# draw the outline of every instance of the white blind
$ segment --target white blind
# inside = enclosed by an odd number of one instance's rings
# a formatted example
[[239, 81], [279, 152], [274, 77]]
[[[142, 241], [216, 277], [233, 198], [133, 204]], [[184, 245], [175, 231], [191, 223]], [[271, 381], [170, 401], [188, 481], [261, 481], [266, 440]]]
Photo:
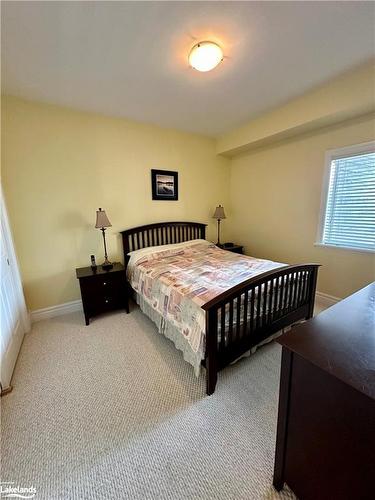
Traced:
[[375, 251], [375, 152], [366, 153], [333, 159], [331, 165], [329, 185], [323, 231], [322, 243], [330, 245]]

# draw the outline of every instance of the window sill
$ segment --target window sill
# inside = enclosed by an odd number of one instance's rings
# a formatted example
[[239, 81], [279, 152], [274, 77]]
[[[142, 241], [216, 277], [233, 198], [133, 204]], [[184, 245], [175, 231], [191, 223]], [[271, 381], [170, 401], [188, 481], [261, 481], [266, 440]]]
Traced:
[[316, 242], [315, 241], [314, 246], [322, 247], [333, 248], [339, 250], [345, 250], [354, 252], [367, 253], [375, 253], [375, 250], [369, 249], [363, 249], [352, 247], [341, 246], [326, 244], [320, 242]]

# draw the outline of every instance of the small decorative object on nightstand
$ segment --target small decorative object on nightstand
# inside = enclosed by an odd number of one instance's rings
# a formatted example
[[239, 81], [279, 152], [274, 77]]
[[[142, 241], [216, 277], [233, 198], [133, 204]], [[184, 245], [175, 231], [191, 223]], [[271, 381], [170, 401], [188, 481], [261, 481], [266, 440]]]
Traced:
[[217, 220], [217, 230], [218, 240], [216, 244], [217, 246], [222, 247], [221, 243], [220, 242], [220, 224], [221, 220], [226, 218], [226, 217], [223, 206], [219, 205], [220, 206], [217, 206], [214, 213], [213, 218]]
[[120, 263], [113, 263], [112, 268], [106, 271], [99, 266], [95, 272], [90, 267], [76, 268], [76, 275], [79, 280], [86, 324], [88, 326], [90, 318], [99, 314], [109, 311], [124, 308], [129, 313], [128, 298], [128, 291], [124, 266]]
[[243, 246], [232, 243], [225, 243], [220, 247], [224, 250], [226, 250], [234, 253], [243, 254]]
[[105, 231], [107, 227], [111, 227], [112, 225], [109, 220], [105, 212], [105, 211], [100, 208], [99, 209], [96, 213], [96, 221], [95, 228], [101, 229], [103, 237], [105, 259], [101, 267], [105, 270], [110, 270], [113, 266], [113, 265], [108, 259], [106, 244]]

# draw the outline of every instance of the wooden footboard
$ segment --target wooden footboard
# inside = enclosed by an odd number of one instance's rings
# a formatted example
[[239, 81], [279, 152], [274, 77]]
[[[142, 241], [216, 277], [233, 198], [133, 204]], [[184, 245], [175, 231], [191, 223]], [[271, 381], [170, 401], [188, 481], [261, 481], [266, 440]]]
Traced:
[[299, 320], [311, 318], [313, 314], [318, 268], [319, 264], [304, 264], [283, 267], [262, 274], [241, 283], [211, 300], [202, 307], [206, 312], [206, 391], [209, 395], [214, 392], [217, 380], [217, 373], [223, 368], [253, 347], [283, 328]]

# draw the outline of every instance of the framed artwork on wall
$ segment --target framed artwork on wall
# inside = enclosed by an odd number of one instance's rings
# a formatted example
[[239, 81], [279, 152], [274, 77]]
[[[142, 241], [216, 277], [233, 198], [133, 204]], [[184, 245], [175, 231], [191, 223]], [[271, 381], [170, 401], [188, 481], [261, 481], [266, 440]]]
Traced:
[[178, 200], [178, 172], [172, 171], [151, 169], [152, 195], [152, 200]]

